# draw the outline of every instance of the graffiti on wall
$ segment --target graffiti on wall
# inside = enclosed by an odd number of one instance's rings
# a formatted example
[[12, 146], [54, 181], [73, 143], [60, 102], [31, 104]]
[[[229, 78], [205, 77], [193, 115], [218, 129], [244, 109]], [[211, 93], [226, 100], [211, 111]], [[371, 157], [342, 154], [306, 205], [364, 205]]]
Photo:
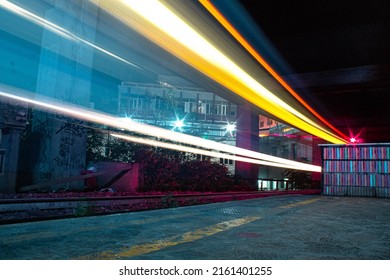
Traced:
[[36, 124], [34, 129], [36, 142], [39, 143], [39, 153], [37, 158], [36, 171], [36, 179], [39, 181], [45, 181], [78, 175], [80, 171], [84, 169], [85, 163], [86, 136], [87, 132], [84, 122], [61, 115], [52, 115], [41, 112], [35, 118]]
[[39, 151], [36, 166], [38, 178], [40, 180], [50, 180], [52, 176], [51, 168], [47, 163], [49, 156], [48, 146], [49, 146], [47, 141], [50, 137], [50, 124], [47, 115], [39, 114], [39, 117], [37, 114], [36, 121], [34, 131], [34, 141], [39, 144]]
[[53, 159], [54, 164], [56, 167], [62, 169], [63, 174], [69, 173], [69, 171], [74, 170], [71, 173], [79, 172], [84, 167], [85, 161], [85, 143], [86, 135], [87, 131], [84, 125], [83, 121], [78, 120], [62, 116], [57, 116], [57, 118], [62, 123], [59, 129], [55, 133], [59, 142], [58, 147], [58, 152]]

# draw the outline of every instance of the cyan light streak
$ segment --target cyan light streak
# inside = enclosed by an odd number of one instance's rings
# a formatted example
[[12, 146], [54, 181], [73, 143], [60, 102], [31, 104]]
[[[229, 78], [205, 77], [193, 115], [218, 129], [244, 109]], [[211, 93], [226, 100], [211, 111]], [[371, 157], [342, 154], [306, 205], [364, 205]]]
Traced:
[[[65, 105], [53, 100], [47, 98], [46, 101], [37, 95], [30, 93], [22, 92], [14, 89], [2, 87], [0, 95], [10, 99], [22, 101], [56, 113], [60, 113], [65, 115], [84, 120], [139, 133], [146, 135], [205, 148], [208, 153], [212, 150], [221, 151], [232, 154], [228, 155], [223, 153], [219, 156], [225, 158], [238, 155], [244, 156], [235, 158], [235, 160], [255, 161], [259, 164], [262, 164], [275, 166], [279, 165], [288, 168], [293, 168], [310, 171], [318, 172], [322, 171], [320, 167], [271, 156], [220, 143], [205, 139], [142, 124], [127, 120], [121, 120], [114, 116], [103, 114], [98, 112], [77, 107], [73, 105]], [[96, 49], [133, 67], [139, 68], [138, 66], [72, 33], [67, 30], [44, 19], [22, 8], [7, 1], [0, 1], [0, 5], [8, 10], [25, 18], [67, 39], [83, 43]], [[236, 69], [238, 74], [243, 74], [240, 69]], [[222, 57], [220, 54], [215, 57]], [[230, 64], [224, 66], [231, 66]]]
[[4, 0], [0, 0], [0, 6], [11, 12], [20, 16], [56, 34], [69, 40], [82, 43], [91, 47], [130, 66], [140, 70], [143, 69], [139, 66], [113, 53], [84, 39], [61, 27], [55, 24], [36, 15], [35, 14], [12, 3]]
[[[189, 26], [162, 4], [158, 1], [149, 0], [145, 1], [141, 1], [123, 0], [128, 6], [155, 25], [157, 29], [161, 30], [176, 40], [189, 50], [193, 52], [198, 56], [215, 66], [218, 71], [221, 71], [218, 77], [218, 72], [213, 74], [211, 77], [224, 82], [223, 84], [256, 105], [301, 129], [331, 142], [338, 143], [343, 141], [289, 105], [269, 91], [244, 71], [205, 39], [198, 34]], [[0, 5], [8, 10], [21, 16], [70, 40], [81, 42], [98, 50], [127, 64], [140, 69], [138, 66], [74, 34], [65, 29], [34, 14], [18, 6], [7, 1], [1, 1]], [[104, 1], [100, 1], [101, 4], [107, 3], [106, 8], [117, 5], [120, 2]], [[199, 70], [209, 72], [207, 65]], [[232, 82], [227, 82], [230, 78], [234, 78]], [[196, 60], [188, 54], [192, 61]], [[211, 74], [215, 71], [211, 69]]]

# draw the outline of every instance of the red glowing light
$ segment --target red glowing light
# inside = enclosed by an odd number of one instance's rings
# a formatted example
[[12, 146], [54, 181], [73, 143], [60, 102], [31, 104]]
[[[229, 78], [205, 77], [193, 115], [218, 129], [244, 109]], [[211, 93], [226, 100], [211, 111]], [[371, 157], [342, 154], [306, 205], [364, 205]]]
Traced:
[[353, 137], [350, 139], [351, 144], [352, 143], [356, 143], [357, 141], [357, 139]]

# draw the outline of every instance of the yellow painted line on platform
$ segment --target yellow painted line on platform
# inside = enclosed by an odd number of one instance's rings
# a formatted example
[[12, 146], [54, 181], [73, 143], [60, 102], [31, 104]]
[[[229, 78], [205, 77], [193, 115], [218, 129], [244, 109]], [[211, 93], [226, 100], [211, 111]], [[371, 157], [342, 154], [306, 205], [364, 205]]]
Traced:
[[79, 259], [118, 259], [126, 257], [131, 257], [149, 253], [157, 251], [163, 249], [181, 244], [195, 241], [242, 225], [252, 222], [261, 218], [260, 216], [253, 216], [251, 217], [246, 217], [223, 222], [215, 224], [211, 226], [204, 227], [196, 230], [177, 235], [164, 239], [154, 241], [154, 242], [135, 245], [127, 249], [125, 249], [116, 253], [108, 252], [102, 252], [85, 256]]
[[321, 199], [319, 198], [312, 198], [314, 199], [309, 199], [295, 203], [285, 205], [278, 207], [281, 208], [285, 209], [287, 208], [291, 208], [295, 207], [309, 204], [317, 201]]

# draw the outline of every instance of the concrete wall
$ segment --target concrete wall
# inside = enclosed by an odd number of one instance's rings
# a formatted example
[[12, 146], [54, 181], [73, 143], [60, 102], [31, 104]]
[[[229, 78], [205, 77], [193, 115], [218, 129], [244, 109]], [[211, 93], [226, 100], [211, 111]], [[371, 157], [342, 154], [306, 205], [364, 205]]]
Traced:
[[[139, 163], [131, 163], [109, 162], [99, 162], [92, 165], [95, 169], [96, 172], [105, 171], [116, 169], [130, 167], [128, 168], [132, 168], [118, 180], [109, 187], [116, 191], [121, 192], [136, 192], [138, 187], [139, 179]], [[120, 172], [121, 171], [115, 172], [106, 175], [102, 175], [97, 177], [97, 183], [99, 188], [103, 187], [106, 183], [110, 181], [114, 176]]]
[[24, 128], [24, 125], [8, 125], [5, 129], [1, 129], [0, 152], [0, 193], [12, 193], [16, 192], [16, 181], [18, 162], [19, 149], [20, 135]]
[[[254, 113], [249, 104], [245, 104], [243, 105], [239, 105], [237, 109], [237, 120], [236, 127], [237, 125], [236, 138], [236, 146], [242, 148], [252, 150], [258, 152], [259, 150], [259, 119], [258, 114]], [[235, 174], [245, 179], [249, 179], [251, 184], [255, 187], [257, 187], [257, 182], [259, 166], [254, 164], [243, 162], [236, 161], [235, 170]]]
[[[59, 101], [64, 101], [64, 107], [68, 103], [89, 107], [94, 52], [93, 48], [79, 41], [63, 37], [45, 29], [42, 35], [41, 48], [36, 90], [38, 94], [51, 97]], [[38, 152], [33, 173], [33, 183], [39, 183], [78, 175], [81, 170], [85, 169], [85, 158], [86, 134], [85, 123], [78, 120], [60, 115], [50, 115], [44, 112], [35, 111], [33, 118], [33, 132], [38, 135], [37, 148]], [[87, 1], [70, 2], [66, 1], [56, 1], [53, 8], [46, 11], [45, 19], [55, 23], [77, 36], [94, 43], [98, 10], [96, 6]], [[69, 188], [79, 187], [80, 182], [71, 182]]]

